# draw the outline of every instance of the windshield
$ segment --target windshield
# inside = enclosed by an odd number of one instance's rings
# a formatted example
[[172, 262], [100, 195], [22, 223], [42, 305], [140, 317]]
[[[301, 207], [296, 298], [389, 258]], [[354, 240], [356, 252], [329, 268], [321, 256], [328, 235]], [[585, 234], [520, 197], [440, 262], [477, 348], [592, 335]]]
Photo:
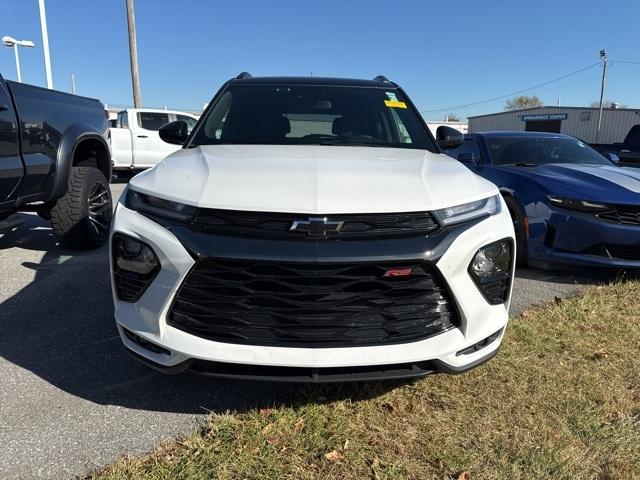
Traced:
[[575, 138], [535, 138], [513, 137], [504, 137], [502, 138], [487, 138], [487, 142], [493, 163], [497, 165], [513, 165], [534, 166], [551, 163], [591, 164], [610, 165], [614, 164], [587, 144]]
[[301, 145], [358, 145], [435, 150], [434, 145], [426, 128], [398, 89], [369, 88], [365, 87], [289, 85], [235, 85], [231, 84], [206, 114], [190, 145], [237, 144]]

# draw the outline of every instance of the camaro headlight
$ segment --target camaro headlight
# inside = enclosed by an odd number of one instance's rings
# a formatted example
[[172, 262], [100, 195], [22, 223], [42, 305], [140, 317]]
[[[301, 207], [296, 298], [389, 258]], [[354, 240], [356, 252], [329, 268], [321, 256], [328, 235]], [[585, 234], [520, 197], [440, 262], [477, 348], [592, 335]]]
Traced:
[[605, 204], [598, 203], [582, 200], [569, 199], [551, 195], [546, 197], [551, 205], [566, 209], [571, 210], [589, 213], [595, 213], [605, 211], [611, 209]]
[[483, 199], [434, 211], [434, 214], [441, 224], [445, 226], [463, 222], [478, 218], [498, 214], [501, 210], [501, 203], [499, 194]]
[[196, 211], [196, 207], [191, 206], [167, 200], [141, 193], [128, 188], [125, 200], [125, 206], [130, 209], [153, 216], [181, 222], [189, 222], [193, 217]]

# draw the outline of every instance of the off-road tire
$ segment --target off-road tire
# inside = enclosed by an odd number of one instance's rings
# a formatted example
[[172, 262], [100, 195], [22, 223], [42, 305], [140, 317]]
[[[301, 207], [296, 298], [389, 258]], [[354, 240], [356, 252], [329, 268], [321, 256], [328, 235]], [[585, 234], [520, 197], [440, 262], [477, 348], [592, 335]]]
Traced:
[[[98, 169], [90, 167], [73, 167], [70, 172], [67, 193], [59, 199], [50, 211], [52, 229], [65, 247], [80, 249], [90, 249], [102, 246], [108, 239], [112, 215], [112, 202], [109, 184], [104, 176]], [[95, 214], [96, 208], [95, 199], [91, 200], [90, 196], [97, 188], [100, 192], [100, 202], [104, 202], [100, 209], [100, 214], [105, 216], [97, 220]]]

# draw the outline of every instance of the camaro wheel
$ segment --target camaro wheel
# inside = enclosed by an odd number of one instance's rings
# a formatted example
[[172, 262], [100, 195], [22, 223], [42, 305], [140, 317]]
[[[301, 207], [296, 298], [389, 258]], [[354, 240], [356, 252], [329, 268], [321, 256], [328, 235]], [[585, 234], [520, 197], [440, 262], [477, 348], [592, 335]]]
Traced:
[[73, 167], [69, 180], [68, 191], [56, 204], [51, 210], [51, 222], [54, 232], [66, 247], [87, 249], [99, 247], [107, 241], [112, 217], [112, 200], [108, 182], [100, 171], [94, 168], [86, 167]]
[[525, 219], [518, 204], [513, 198], [506, 196], [504, 198], [513, 222], [516, 238], [516, 267], [527, 267], [528, 264], [526, 238]]

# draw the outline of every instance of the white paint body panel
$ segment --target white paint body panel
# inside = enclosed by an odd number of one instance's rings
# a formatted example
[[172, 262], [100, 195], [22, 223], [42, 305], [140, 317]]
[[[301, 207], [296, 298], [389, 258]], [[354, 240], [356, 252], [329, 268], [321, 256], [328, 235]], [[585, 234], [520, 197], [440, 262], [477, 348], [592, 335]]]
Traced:
[[[178, 151], [153, 168], [134, 177], [128, 187], [151, 195], [200, 207], [243, 210], [324, 214], [337, 213], [373, 213], [433, 210], [460, 204], [497, 194], [497, 188], [449, 157], [418, 150], [356, 147], [312, 146], [246, 146], [220, 145]], [[154, 248], [161, 264], [161, 271], [136, 304], [119, 301], [113, 290], [117, 324], [171, 351], [170, 355], [151, 353], [121, 335], [126, 346], [140, 355], [163, 366], [173, 366], [192, 358], [240, 364], [318, 368], [391, 364], [437, 359], [453, 367], [464, 367], [488, 355], [499, 347], [501, 338], [479, 352], [457, 356], [456, 352], [481, 340], [504, 327], [508, 319], [508, 304], [489, 305], [467, 272], [469, 264], [479, 248], [500, 239], [513, 237], [513, 225], [503, 201], [502, 212], [471, 225], [457, 237], [436, 265], [448, 284], [458, 306], [461, 319], [460, 327], [421, 341], [396, 345], [335, 348], [303, 348], [252, 346], [210, 341], [189, 334], [167, 325], [166, 319], [173, 297], [195, 261], [170, 231], [146, 217], [125, 207], [123, 194], [118, 205], [112, 230], [138, 238]]]
[[471, 172], [457, 161], [443, 154], [435, 154], [422, 150], [340, 146], [323, 146], [217, 145], [178, 151], [168, 157], [156, 167], [133, 178], [130, 184], [136, 190], [166, 199], [201, 207], [237, 210], [330, 214], [335, 213], [365, 213], [410, 212], [438, 209], [488, 197], [498, 192], [494, 185]]

